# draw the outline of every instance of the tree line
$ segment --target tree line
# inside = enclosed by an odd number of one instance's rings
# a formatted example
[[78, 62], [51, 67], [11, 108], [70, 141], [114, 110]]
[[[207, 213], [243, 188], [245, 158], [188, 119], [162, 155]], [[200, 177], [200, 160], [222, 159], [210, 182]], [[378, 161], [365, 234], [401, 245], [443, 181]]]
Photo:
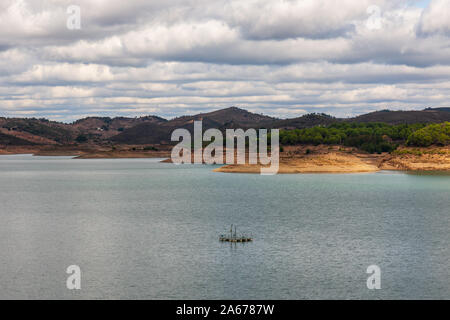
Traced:
[[446, 122], [441, 124], [409, 124], [391, 125], [384, 123], [335, 123], [328, 126], [317, 126], [310, 128], [287, 130], [280, 131], [280, 141], [282, 145], [298, 145], [307, 144], [318, 145], [322, 144], [327, 145], [339, 145], [358, 148], [367, 152], [372, 153], [392, 152], [400, 145], [405, 145], [425, 147], [432, 145], [446, 145], [450, 144], [450, 122]]

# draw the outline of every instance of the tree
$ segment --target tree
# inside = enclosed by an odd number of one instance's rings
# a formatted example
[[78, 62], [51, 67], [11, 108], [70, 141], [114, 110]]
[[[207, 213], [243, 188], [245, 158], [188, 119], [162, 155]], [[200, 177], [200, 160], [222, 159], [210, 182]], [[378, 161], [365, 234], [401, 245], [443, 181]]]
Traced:
[[81, 143], [87, 142], [88, 140], [88, 138], [87, 137], [83, 135], [79, 135], [76, 139], [76, 142]]

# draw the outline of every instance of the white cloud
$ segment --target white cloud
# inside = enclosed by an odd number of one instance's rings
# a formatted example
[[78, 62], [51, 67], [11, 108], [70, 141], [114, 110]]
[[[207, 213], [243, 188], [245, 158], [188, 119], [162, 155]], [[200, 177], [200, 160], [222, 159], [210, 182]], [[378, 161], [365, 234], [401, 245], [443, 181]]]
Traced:
[[114, 80], [113, 75], [108, 66], [98, 65], [71, 64], [65, 63], [64, 64], [42, 65], [35, 65], [29, 70], [19, 75], [11, 82], [22, 83], [30, 83], [43, 84], [48, 83], [53, 84], [59, 82], [65, 82], [69, 83], [76, 82], [91, 82], [110, 81]]
[[316, 0], [274, 1], [266, 0], [251, 0], [249, 1], [232, 1], [230, 5], [231, 10], [228, 19], [232, 24], [240, 28], [245, 36], [258, 40], [296, 38], [300, 37], [309, 38], [330, 38], [344, 36], [349, 32], [353, 30], [353, 24], [355, 20], [367, 19], [366, 9], [371, 5], [378, 4], [382, 4], [384, 1], [373, 0], [369, 1], [364, 0], [358, 1], [344, 0], [338, 1]]
[[450, 4], [448, 0], [432, 0], [427, 8], [423, 12], [418, 25], [418, 33], [421, 35], [443, 35], [450, 36]]
[[[47, 116], [57, 119], [72, 119], [89, 114], [136, 115], [151, 113], [168, 116], [199, 112], [234, 105], [277, 116], [298, 115], [315, 110], [344, 115], [388, 107], [413, 109], [428, 106], [447, 106], [450, 99], [450, 2], [441, 0], [432, 0], [425, 10], [406, 0], [248, 0], [130, 0], [126, 2], [99, 0], [80, 0], [75, 3], [81, 7], [82, 30], [66, 29], [66, 7], [74, 3], [70, 0], [5, 0], [0, 3], [0, 113], [7, 115], [26, 115]], [[379, 29], [367, 28], [368, 6], [379, 5]]]

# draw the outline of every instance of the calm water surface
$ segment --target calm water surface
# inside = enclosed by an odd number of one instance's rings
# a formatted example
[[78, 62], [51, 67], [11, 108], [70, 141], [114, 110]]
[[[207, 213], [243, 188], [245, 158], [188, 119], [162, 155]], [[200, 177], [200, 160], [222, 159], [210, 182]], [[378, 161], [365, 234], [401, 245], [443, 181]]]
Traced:
[[[107, 299], [405, 299], [450, 299], [450, 175], [413, 175], [387, 172], [347, 175], [286, 175], [268, 176], [214, 173], [209, 166], [176, 166], [153, 159], [103, 160], [78, 160], [61, 157], [35, 157], [25, 156], [0, 156], [0, 299], [20, 298]], [[240, 231], [253, 232], [254, 243], [233, 245], [219, 243], [218, 236], [227, 231], [231, 223], [238, 224]], [[82, 268], [82, 288], [79, 292], [66, 290], [66, 267], [74, 264]], [[382, 269], [382, 290], [371, 291], [366, 288], [366, 268], [374, 263]]]

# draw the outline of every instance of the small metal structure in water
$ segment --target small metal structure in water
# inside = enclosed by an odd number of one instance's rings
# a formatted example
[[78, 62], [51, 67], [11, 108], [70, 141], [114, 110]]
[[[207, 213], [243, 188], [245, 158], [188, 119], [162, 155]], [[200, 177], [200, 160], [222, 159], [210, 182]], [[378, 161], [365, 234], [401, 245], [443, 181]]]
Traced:
[[219, 237], [219, 241], [224, 242], [230, 242], [234, 243], [241, 242], [241, 243], [248, 242], [252, 242], [253, 240], [252, 236], [248, 237], [249, 236], [243, 235], [237, 236], [236, 229], [236, 225], [234, 228], [234, 234], [233, 231], [233, 225], [231, 225], [230, 234], [228, 235], [222, 235]]

